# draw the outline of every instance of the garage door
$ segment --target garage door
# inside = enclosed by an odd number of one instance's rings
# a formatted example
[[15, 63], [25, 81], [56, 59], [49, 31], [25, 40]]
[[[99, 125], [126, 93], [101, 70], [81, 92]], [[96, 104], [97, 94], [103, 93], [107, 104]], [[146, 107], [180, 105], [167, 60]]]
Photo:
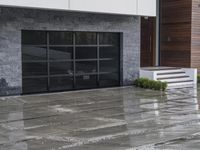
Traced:
[[49, 31], [51, 32], [43, 31], [22, 31], [22, 61], [23, 93], [26, 94], [30, 93], [47, 92], [61, 91], [81, 89], [85, 89], [102, 87], [106, 87], [119, 86], [120, 82], [120, 44], [120, 37], [119, 33], [106, 33], [84, 32], [67, 32], [55, 31], [57, 32]]

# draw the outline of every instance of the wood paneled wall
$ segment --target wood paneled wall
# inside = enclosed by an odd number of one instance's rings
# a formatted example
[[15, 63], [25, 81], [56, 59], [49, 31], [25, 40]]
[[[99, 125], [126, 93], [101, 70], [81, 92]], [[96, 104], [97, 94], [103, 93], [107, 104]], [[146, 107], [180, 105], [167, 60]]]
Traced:
[[155, 17], [151, 17], [145, 18], [146, 17], [141, 17], [141, 54], [141, 63], [140, 61], [141, 67], [146, 67], [155, 66], [156, 62], [156, 19]]
[[191, 4], [192, 0], [160, 0], [160, 19], [161, 17], [160, 24], [160, 47], [161, 65], [164, 66], [185, 67], [190, 67], [191, 61], [191, 11], [192, 13]]
[[160, 0], [160, 13], [161, 17], [160, 24], [160, 44], [161, 62], [161, 66], [189, 67], [197, 68], [200, 73], [200, 0]]
[[200, 71], [200, 0], [192, 0], [192, 32], [191, 37], [192, 35], [191, 40], [191, 67], [198, 68], [199, 73]]

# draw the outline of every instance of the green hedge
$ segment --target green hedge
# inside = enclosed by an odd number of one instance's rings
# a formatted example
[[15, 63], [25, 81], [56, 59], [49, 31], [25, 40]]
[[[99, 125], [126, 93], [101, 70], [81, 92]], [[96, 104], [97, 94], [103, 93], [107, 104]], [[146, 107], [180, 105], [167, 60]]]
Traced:
[[200, 75], [197, 75], [197, 80], [199, 84], [200, 82]]
[[150, 80], [146, 78], [138, 78], [140, 79], [136, 79], [134, 82], [134, 84], [135, 86], [147, 89], [160, 90], [165, 91], [167, 88], [167, 83], [165, 82]]

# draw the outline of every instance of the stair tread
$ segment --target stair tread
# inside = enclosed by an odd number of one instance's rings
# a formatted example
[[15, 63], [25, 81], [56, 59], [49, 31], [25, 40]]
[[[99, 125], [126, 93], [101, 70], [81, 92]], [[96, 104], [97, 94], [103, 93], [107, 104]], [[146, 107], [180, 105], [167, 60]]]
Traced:
[[190, 76], [175, 76], [171, 77], [162, 77], [158, 78], [158, 80], [171, 79], [175, 79], [188, 78]]
[[189, 88], [193, 88], [195, 86], [191, 84], [187, 84], [189, 85], [183, 85], [179, 86], [181, 85], [177, 86], [171, 86], [167, 87], [168, 90], [172, 89], [176, 89]]
[[185, 74], [185, 72], [180, 72], [182, 71], [178, 72], [169, 72], [165, 73], [167, 72], [163, 73], [157, 73], [157, 75], [164, 75], [177, 74]]
[[167, 70], [165, 71], [170, 70], [168, 71], [173, 70], [180, 70], [182, 68], [169, 67], [167, 68], [158, 68], [148, 69], [148, 71], [164, 71]]
[[174, 81], [176, 82], [172, 81], [174, 82], [168, 82], [168, 84], [180, 83], [184, 83], [195, 82], [192, 80], [186, 80], [184, 81]]

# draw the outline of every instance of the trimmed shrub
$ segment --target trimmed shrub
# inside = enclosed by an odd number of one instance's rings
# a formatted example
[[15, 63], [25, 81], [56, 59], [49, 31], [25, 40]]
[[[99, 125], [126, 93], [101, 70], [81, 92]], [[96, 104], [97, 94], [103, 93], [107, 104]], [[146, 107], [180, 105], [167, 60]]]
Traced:
[[197, 74], [197, 80], [199, 84], [200, 82], [200, 73], [198, 76]]
[[160, 90], [165, 91], [167, 88], [167, 83], [165, 82], [150, 80], [146, 78], [138, 78], [140, 79], [136, 79], [134, 82], [134, 85], [137, 87], [139, 87], [147, 89]]

